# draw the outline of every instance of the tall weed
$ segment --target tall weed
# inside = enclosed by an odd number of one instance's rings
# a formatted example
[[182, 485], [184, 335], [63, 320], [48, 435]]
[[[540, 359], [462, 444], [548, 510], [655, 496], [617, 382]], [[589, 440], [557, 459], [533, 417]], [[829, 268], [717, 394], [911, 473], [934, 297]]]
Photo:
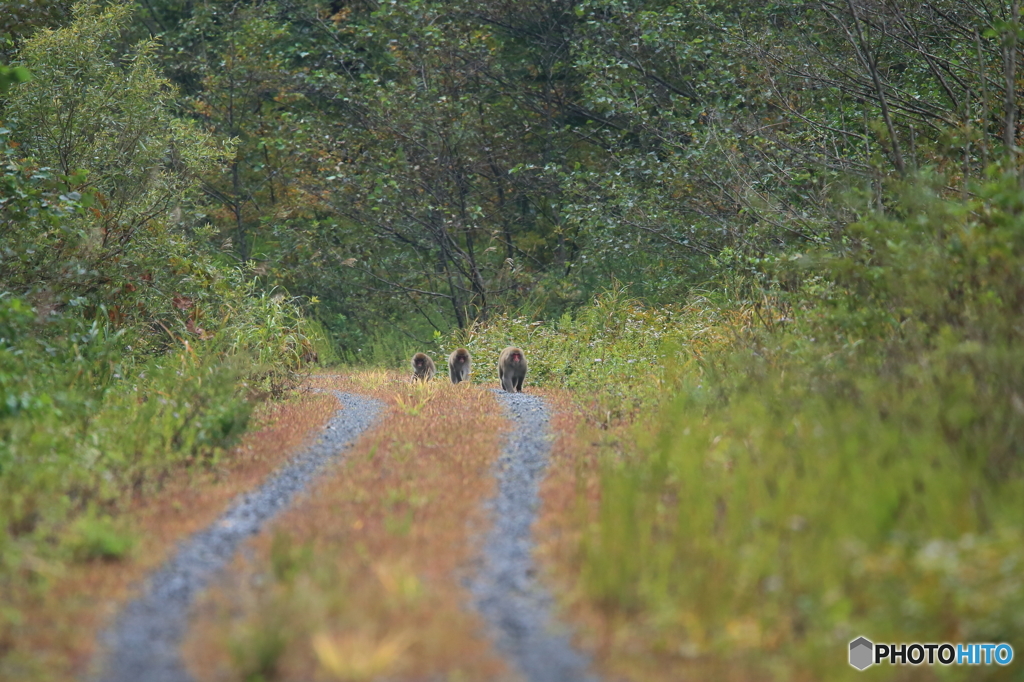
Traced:
[[171, 470], [191, 466], [212, 466], [245, 429], [251, 405], [244, 387], [254, 382], [254, 367], [284, 373], [292, 371], [288, 329], [273, 330], [243, 346], [228, 329], [207, 340], [169, 335], [174, 344], [162, 354], [140, 355], [129, 342], [138, 338], [133, 327], [116, 328], [102, 311], [90, 322], [73, 313], [39, 319], [37, 311], [18, 298], [0, 298], [0, 591], [18, 598], [0, 612], [0, 640], [7, 641], [20, 618], [17, 608], [35, 589], [43, 589], [64, 562], [114, 560], [126, 554], [132, 543], [130, 526], [121, 516], [136, 498], [154, 493]]
[[[862, 634], [876, 641], [1018, 641], [1024, 632], [1022, 560], [1024, 379], [1024, 221], [1021, 195], [1013, 178], [992, 178], [967, 205], [930, 196], [927, 181], [911, 186], [895, 215], [866, 214], [837, 251], [789, 260], [804, 264], [802, 288], [790, 297], [792, 322], [770, 331], [752, 328], [683, 369], [681, 389], [656, 424], [635, 430], [636, 452], [603, 462], [598, 520], [582, 535], [582, 577], [589, 596], [610, 610], [637, 614], [663, 646], [672, 641], [676, 656], [718, 655], [758, 676], [842, 679], [860, 674], [845, 665], [845, 643]], [[965, 668], [942, 672], [957, 679], [1010, 679], [1011, 670]], [[875, 671], [888, 679], [902, 675], [897, 666]]]
[[[991, 176], [969, 203], [943, 201], [925, 176], [908, 185], [900, 205], [887, 214], [866, 213], [831, 250], [782, 256], [784, 289], [767, 292], [752, 304], [696, 298], [677, 309], [650, 310], [616, 290], [553, 324], [501, 318], [452, 342], [468, 344], [478, 355], [491, 356], [505, 343], [523, 344], [531, 361], [530, 381], [573, 389], [611, 414], [636, 415], [632, 426], [611, 426], [620, 447], [608, 449], [598, 468], [600, 499], [580, 522], [577, 568], [585, 596], [618, 623], [629, 622], [635, 646], [683, 663], [714, 658], [738, 669], [740, 677], [788, 679], [851, 679], [859, 673], [845, 663], [846, 644], [861, 634], [877, 642], [1019, 641], [1024, 633], [1024, 544], [1024, 338], [1024, 200], [1015, 178]], [[942, 679], [1012, 679], [1013, 669], [963, 667], [941, 671]], [[894, 665], [873, 672], [887, 679], [902, 678], [904, 671]], [[941, 672], [923, 668], [916, 673], [932, 680]]]
[[730, 343], [736, 324], [752, 314], [749, 306], [728, 310], [712, 305], [704, 296], [696, 296], [685, 305], [653, 308], [629, 296], [627, 287], [618, 286], [598, 295], [590, 305], [551, 321], [537, 321], [522, 317], [500, 316], [468, 330], [458, 330], [450, 339], [440, 339], [439, 347], [442, 357], [459, 346], [465, 346], [473, 356], [473, 380], [479, 383], [497, 382], [496, 362], [502, 348], [515, 344], [524, 350], [529, 364], [527, 383], [570, 389], [583, 396], [593, 418], [606, 422], [632, 417], [659, 404], [685, 368], [702, 356]]

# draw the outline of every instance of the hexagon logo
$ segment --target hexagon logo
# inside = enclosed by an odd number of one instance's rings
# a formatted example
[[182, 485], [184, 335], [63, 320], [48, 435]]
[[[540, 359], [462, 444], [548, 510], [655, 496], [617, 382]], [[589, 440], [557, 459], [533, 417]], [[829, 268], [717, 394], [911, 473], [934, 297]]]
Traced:
[[865, 669], [873, 664], [873, 643], [864, 637], [859, 637], [849, 643], [849, 661], [850, 665], [861, 671]]

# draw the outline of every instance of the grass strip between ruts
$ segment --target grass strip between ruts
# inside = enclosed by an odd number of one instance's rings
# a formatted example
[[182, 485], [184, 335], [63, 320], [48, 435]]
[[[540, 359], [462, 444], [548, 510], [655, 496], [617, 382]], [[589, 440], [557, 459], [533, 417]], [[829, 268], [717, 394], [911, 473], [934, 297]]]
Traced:
[[507, 424], [489, 391], [467, 383], [453, 387], [446, 379], [412, 385], [404, 374], [379, 372], [317, 378], [317, 386], [372, 395], [388, 405], [379, 425], [362, 437], [337, 467], [335, 475], [327, 475], [237, 558], [234, 574], [213, 588], [201, 602], [183, 653], [193, 675], [201, 681], [247, 679], [341, 680], [423, 678], [513, 680], [492, 646], [481, 621], [468, 607], [471, 598], [460, 579], [472, 568], [477, 540], [486, 520], [483, 504], [493, 493], [492, 466], [500, 451], [501, 435]]

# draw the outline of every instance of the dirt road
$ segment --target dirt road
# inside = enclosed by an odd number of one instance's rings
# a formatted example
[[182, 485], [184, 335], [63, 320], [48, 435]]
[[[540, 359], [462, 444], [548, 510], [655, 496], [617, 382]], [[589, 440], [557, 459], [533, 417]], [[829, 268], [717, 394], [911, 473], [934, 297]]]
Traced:
[[179, 647], [187, 627], [189, 607], [205, 586], [225, 568], [242, 542], [259, 531], [300, 493], [365, 430], [372, 424], [380, 408], [378, 401], [351, 394], [334, 392], [342, 406], [327, 425], [318, 441], [299, 454], [257, 489], [243, 495], [214, 523], [183, 542], [174, 556], [147, 580], [143, 595], [126, 606], [112, 629], [101, 637], [105, 651], [96, 680], [103, 682], [189, 682], [190, 678], [180, 660]]

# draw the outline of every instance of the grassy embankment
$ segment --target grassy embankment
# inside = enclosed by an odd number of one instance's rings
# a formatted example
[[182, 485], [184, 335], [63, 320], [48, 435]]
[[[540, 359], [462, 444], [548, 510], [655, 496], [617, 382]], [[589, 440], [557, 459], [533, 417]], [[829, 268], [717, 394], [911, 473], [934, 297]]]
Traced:
[[[161, 559], [176, 538], [212, 518], [231, 494], [251, 484], [274, 465], [278, 453], [232, 448], [247, 427], [251, 411], [266, 395], [279, 395], [317, 354], [329, 361], [322, 332], [302, 316], [298, 301], [257, 288], [251, 266], [232, 263], [211, 247], [197, 196], [202, 179], [230, 158], [231, 148], [173, 112], [173, 88], [155, 65], [153, 43], [123, 44], [133, 7], [124, 3], [81, 3], [62, 29], [38, 32], [19, 46], [20, 81], [0, 101], [0, 594], [0, 679], [68, 679], [83, 670], [97, 629], [134, 578]], [[296, 433], [267, 443], [290, 444], [323, 415], [325, 400], [289, 407], [267, 407], [257, 412], [257, 425], [276, 419]]]
[[492, 465], [498, 454], [504, 422], [490, 393], [468, 383], [453, 387], [443, 375], [430, 384], [410, 384], [407, 373], [373, 371], [313, 380], [318, 385], [372, 395], [386, 404], [380, 425], [363, 436], [338, 466], [252, 544], [252, 562], [240, 558], [230, 579], [205, 597], [184, 650], [195, 678], [206, 681], [272, 679], [337, 680], [406, 679], [508, 679], [508, 674], [485, 635], [482, 621], [469, 610], [470, 597], [458, 578], [471, 568], [474, 534], [483, 530], [483, 501], [493, 493]]
[[84, 676], [96, 652], [96, 634], [108, 625], [121, 604], [131, 598], [144, 575], [162, 563], [182, 538], [212, 522], [235, 496], [257, 485], [333, 414], [337, 402], [327, 395], [296, 395], [283, 401], [261, 403], [254, 408], [248, 429], [237, 445], [222, 453], [214, 466], [180, 466], [164, 471], [159, 489], [146, 494], [128, 495], [115, 506], [108, 507], [101, 516], [71, 523], [71, 544], [81, 552], [64, 558], [59, 553], [36, 565], [43, 575], [31, 576], [32, 583], [12, 593], [5, 606], [18, 615], [17, 627], [9, 630], [3, 670], [15, 680], [64, 680]]
[[[1020, 195], [1013, 179], [993, 179], [968, 205], [931, 198], [919, 186], [890, 217], [867, 215], [848, 229], [853, 241], [831, 254], [806, 254], [778, 273], [788, 288], [748, 306], [723, 292], [676, 307], [649, 309], [613, 291], [573, 316], [549, 324], [502, 318], [464, 340], [473, 351], [514, 341], [528, 350], [532, 382], [575, 389], [574, 411], [561, 414], [554, 463], [545, 490], [541, 555], [549, 580], [564, 594], [563, 605], [607, 673], [633, 679], [846, 679], [861, 674], [846, 664], [848, 642], [859, 635], [883, 642], [1021, 642], [1024, 599], [1024, 471], [1024, 343], [1024, 233]], [[1015, 679], [1020, 667], [915, 668], [915, 679]], [[907, 670], [888, 665], [870, 672], [887, 679], [903, 678]]]
[[[327, 420], [335, 401], [324, 396], [296, 396], [283, 402], [261, 402], [268, 389], [288, 382], [288, 360], [280, 356], [281, 343], [307, 343], [306, 331], [277, 324], [271, 344], [248, 335], [257, 305], [235, 319], [241, 326], [230, 345], [224, 339], [176, 343], [164, 353], [142, 361], [123, 349], [123, 336], [94, 325], [81, 334], [60, 335], [41, 327], [33, 311], [12, 298], [2, 307], [5, 345], [0, 351], [4, 395], [8, 397], [0, 427], [2, 446], [0, 450], [0, 586], [4, 595], [0, 617], [0, 673], [13, 679], [64, 679], [84, 671], [93, 650], [95, 634], [130, 591], [130, 584], [162, 560], [180, 537], [212, 520], [233, 495], [258, 483], [314, 427]], [[63, 323], [75, 330], [79, 322], [68, 318]]]

